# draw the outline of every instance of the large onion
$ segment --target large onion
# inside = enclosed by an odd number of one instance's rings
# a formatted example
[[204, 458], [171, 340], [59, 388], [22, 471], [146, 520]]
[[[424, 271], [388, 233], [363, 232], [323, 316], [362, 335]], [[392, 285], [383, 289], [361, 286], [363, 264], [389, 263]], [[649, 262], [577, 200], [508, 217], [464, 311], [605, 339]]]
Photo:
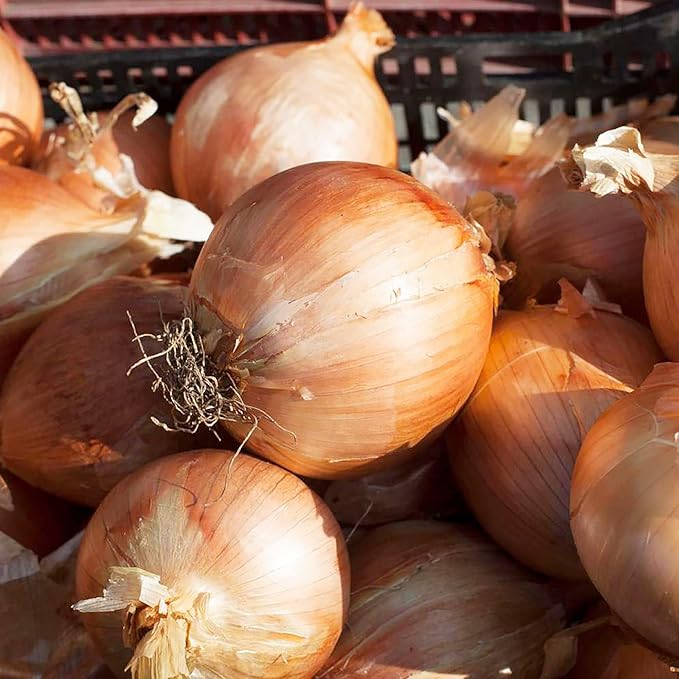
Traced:
[[324, 160], [354, 160], [395, 167], [397, 159], [397, 142], [391, 111], [374, 75], [374, 59], [393, 45], [394, 37], [379, 14], [355, 2], [336, 36], [311, 43], [285, 43], [251, 49], [223, 61], [206, 72], [193, 84], [180, 104], [172, 131], [171, 158], [174, 182], [180, 196], [192, 201], [216, 220], [226, 207], [257, 182], [295, 165]]
[[679, 116], [668, 116], [655, 119], [646, 123], [641, 127], [641, 131], [645, 146], [651, 153], [675, 155], [679, 153]]
[[584, 435], [605, 408], [640, 384], [661, 356], [649, 331], [636, 322], [615, 313], [596, 311], [596, 315], [559, 312], [552, 307], [540, 307], [520, 312], [501, 312], [492, 335], [488, 357], [471, 397], [449, 433], [450, 460], [454, 475], [465, 499], [486, 531], [515, 558], [540, 572], [564, 578], [584, 578], [569, 527], [568, 503], [572, 468]]
[[6, 33], [0, 27], [0, 74], [2, 74], [2, 84], [0, 88], [0, 164], [22, 164], [29, 161], [36, 150], [43, 126], [43, 108], [41, 91], [36, 78], [30, 67]]
[[645, 151], [638, 129], [621, 127], [601, 135], [594, 146], [582, 148], [576, 145], [570, 158], [562, 164], [562, 172], [571, 186], [592, 192], [598, 196], [620, 193], [629, 195], [646, 225], [646, 240], [644, 249], [643, 280], [645, 305], [654, 334], [666, 356], [672, 360], [679, 360], [679, 288], [676, 284], [679, 255], [679, 232], [675, 226], [679, 221], [679, 155], [656, 155]]
[[0, 458], [9, 469], [28, 482], [58, 496], [83, 504], [96, 505], [121, 478], [144, 463], [159, 456], [188, 449], [192, 440], [187, 436], [163, 431], [150, 420], [151, 415], [162, 416], [164, 403], [160, 395], [151, 391], [153, 376], [145, 371], [135, 371], [128, 378], [125, 371], [137, 360], [138, 352], [127, 315], [129, 310], [140, 333], [154, 329], [161, 312], [167, 322], [182, 315], [183, 303], [182, 287], [161, 282], [121, 277], [96, 285], [81, 293], [52, 314], [32, 335], [17, 359], [6, 381], [0, 405]]
[[679, 491], [679, 469], [677, 465], [677, 432], [679, 428], [679, 364], [660, 364], [637, 390], [621, 399], [598, 420], [585, 438], [574, 469], [571, 496], [571, 527], [582, 562], [590, 578], [611, 608], [627, 625], [650, 645], [676, 661], [679, 656], [679, 587], [676, 577], [676, 553], [677, 545], [676, 498]]
[[[463, 220], [458, 213], [420, 183], [395, 170], [359, 163], [331, 162], [304, 165], [279, 174], [252, 189], [227, 210], [201, 252], [191, 279], [189, 309], [194, 325], [176, 324], [164, 333], [178, 364], [203, 366], [203, 354], [191, 347], [199, 334], [207, 354], [206, 370], [197, 367], [193, 376], [167, 370], [163, 361], [153, 361], [178, 403], [196, 405], [174, 410], [174, 425], [179, 429], [223, 419], [228, 429], [259, 454], [305, 476], [327, 478], [364, 474], [401, 462], [420, 443], [450, 420], [469, 395], [487, 352], [497, 286], [491, 264], [482, 247], [485, 235]], [[216, 390], [202, 389], [210, 373], [217, 377]]]
[[507, 675], [527, 679], [538, 679], [543, 663], [543, 643], [566, 623], [567, 610], [552, 590], [534, 574], [515, 563], [474, 529], [444, 523], [411, 521], [379, 527], [360, 539], [351, 549], [352, 592], [346, 629], [319, 679], [346, 679], [365, 676], [374, 679], [403, 679], [419, 677], [449, 678], [470, 677], [482, 679]]
[[199, 676], [236, 678], [311, 678], [331, 652], [341, 632], [349, 595], [349, 565], [340, 528], [323, 502], [296, 477], [275, 466], [244, 455], [206, 450], [173, 456], [152, 463], [121, 482], [101, 504], [86, 531], [78, 561], [77, 590], [79, 598], [91, 598], [76, 605], [93, 639], [117, 675], [123, 677], [129, 660], [132, 679]]
[[557, 168], [531, 183], [517, 205], [514, 222], [505, 241], [504, 254], [517, 265], [517, 277], [503, 289], [503, 298], [517, 308], [532, 296], [544, 303], [555, 303], [559, 296], [557, 281], [564, 275], [580, 288], [590, 277], [600, 283], [609, 298], [621, 305], [626, 313], [635, 317], [643, 316], [642, 264], [645, 233], [643, 223], [633, 206], [621, 196], [612, 196], [604, 200], [597, 200], [592, 196], [568, 190]]

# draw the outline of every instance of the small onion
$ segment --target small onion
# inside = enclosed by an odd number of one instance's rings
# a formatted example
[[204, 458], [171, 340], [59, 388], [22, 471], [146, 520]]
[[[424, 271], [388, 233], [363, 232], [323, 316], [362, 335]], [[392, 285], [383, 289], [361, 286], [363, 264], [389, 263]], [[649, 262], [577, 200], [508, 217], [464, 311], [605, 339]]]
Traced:
[[572, 468], [584, 435], [605, 408], [640, 384], [661, 356], [649, 331], [636, 322], [615, 313], [596, 311], [596, 315], [558, 312], [562, 307], [538, 307], [521, 312], [500, 312], [491, 340], [488, 357], [471, 397], [448, 434], [451, 467], [462, 494], [485, 530], [516, 559], [539, 571], [559, 578], [576, 579], [584, 577], [569, 527], [568, 503]]
[[0, 164], [24, 164], [30, 161], [37, 148], [43, 125], [43, 107], [41, 91], [37, 80], [30, 67], [6, 33], [0, 27], [0, 74], [2, 74], [2, 85], [0, 89]]
[[247, 50], [212, 67], [193, 84], [179, 105], [172, 131], [171, 159], [174, 182], [180, 196], [192, 201], [216, 220], [226, 207], [252, 186], [282, 170], [305, 163], [327, 160], [361, 161], [394, 167], [397, 160], [397, 144], [394, 123], [388, 103], [374, 76], [374, 59], [393, 45], [394, 37], [378, 12], [366, 8], [359, 2], [354, 4], [335, 37], [319, 41], [276, 44]]
[[150, 416], [163, 414], [163, 399], [151, 390], [152, 374], [137, 370], [127, 377], [126, 371], [137, 359], [138, 351], [127, 315], [129, 310], [140, 333], [153, 329], [161, 312], [167, 321], [181, 316], [183, 305], [182, 287], [155, 281], [119, 277], [97, 285], [81, 293], [52, 314], [32, 335], [18, 357], [6, 381], [0, 405], [0, 457], [7, 468], [28, 482], [51, 493], [78, 503], [95, 506], [121, 478], [151, 459], [191, 448], [191, 437], [164, 431], [152, 423]]
[[374, 679], [402, 679], [424, 677], [456, 679], [466, 677], [482, 679], [507, 675], [524, 679], [539, 679], [544, 658], [543, 643], [564, 626], [568, 612], [553, 590], [537, 576], [514, 562], [474, 529], [437, 522], [412, 521], [392, 524], [375, 529], [360, 539], [351, 549], [352, 589], [347, 626], [319, 679], [346, 679], [365, 676]]
[[[483, 235], [427, 188], [401, 172], [373, 165], [344, 162], [306, 164], [279, 174], [253, 188], [227, 210], [201, 252], [191, 279], [189, 313], [193, 323], [176, 323], [164, 333], [167, 348], [177, 348], [176, 364], [203, 366], [203, 355], [195, 350], [198, 334], [206, 351], [206, 370], [196, 370], [192, 381], [160, 360], [153, 362], [178, 402], [197, 406], [174, 413], [173, 427], [193, 429], [195, 423], [214, 423], [215, 412], [238, 441], [246, 439], [251, 450], [304, 476], [332, 479], [370, 473], [405, 460], [419, 444], [440, 431], [467, 399], [486, 355], [497, 291], [492, 261], [482, 250]], [[208, 399], [204, 388], [211, 373], [221, 390]]]
[[514, 222], [505, 241], [504, 255], [517, 264], [517, 277], [503, 288], [503, 298], [515, 309], [532, 296], [542, 303], [555, 303], [559, 296], [557, 282], [563, 275], [580, 288], [588, 277], [597, 280], [612, 301], [619, 303], [627, 314], [636, 318], [644, 316], [642, 280], [642, 264], [645, 233], [643, 222], [632, 205], [623, 196], [613, 196], [599, 201], [593, 196], [568, 190], [557, 168], [532, 183], [517, 204]]
[[581, 560], [590, 578], [614, 613], [647, 644], [675, 661], [679, 656], [679, 584], [676, 577], [677, 525], [676, 518], [677, 494], [679, 490], [679, 469], [677, 465], [677, 432], [679, 428], [679, 364], [667, 363], [659, 365], [637, 390], [619, 400], [600, 417], [585, 438], [574, 469], [570, 502], [571, 510], [571, 526]]
[[76, 606], [92, 638], [115, 673], [122, 678], [128, 661], [133, 679], [198, 676], [240, 678], [311, 678], [328, 657], [340, 635], [349, 599], [349, 564], [340, 528], [323, 502], [293, 475], [273, 465], [247, 456], [220, 451], [202, 450], [157, 460], [126, 478], [104, 500], [88, 525], [79, 555], [76, 586], [80, 601]]

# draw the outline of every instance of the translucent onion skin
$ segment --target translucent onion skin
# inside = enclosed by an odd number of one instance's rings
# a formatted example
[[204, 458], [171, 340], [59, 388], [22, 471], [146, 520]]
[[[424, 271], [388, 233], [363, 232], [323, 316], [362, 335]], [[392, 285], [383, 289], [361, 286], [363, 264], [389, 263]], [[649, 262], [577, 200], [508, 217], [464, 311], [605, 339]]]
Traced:
[[397, 145], [394, 123], [388, 103], [374, 76], [374, 59], [392, 46], [394, 37], [379, 14], [356, 3], [336, 36], [321, 41], [277, 44], [251, 49], [222, 61], [202, 75], [191, 87], [180, 104], [172, 130], [171, 159], [174, 182], [180, 196], [193, 202], [217, 221], [224, 209], [249, 188], [282, 170], [305, 163], [327, 160], [354, 160], [396, 167]]
[[558, 280], [564, 275], [580, 289], [588, 278], [593, 278], [602, 286], [609, 300], [620, 304], [625, 313], [635, 318], [643, 318], [645, 313], [643, 296], [642, 267], [645, 231], [643, 222], [632, 204], [624, 196], [611, 196], [601, 200], [589, 194], [575, 192], [568, 189], [559, 172], [556, 168], [531, 184], [517, 205], [514, 223], [505, 243], [504, 250], [506, 257], [517, 264], [517, 277], [503, 288], [503, 298], [514, 308], [520, 308], [530, 296], [542, 303], [555, 303], [559, 297]]
[[495, 326], [487, 359], [473, 393], [448, 434], [451, 467], [463, 496], [485, 530], [517, 560], [546, 575], [573, 580], [585, 577], [570, 533], [568, 507], [572, 469], [586, 431], [613, 402], [639, 385], [662, 357], [648, 329], [621, 315], [598, 311], [595, 318], [557, 313], [553, 307], [538, 307], [524, 312], [501, 311]]
[[364, 676], [374, 679], [401, 679], [477, 677], [482, 679], [508, 674], [525, 679], [538, 679], [543, 666], [543, 643], [564, 626], [567, 609], [538, 576], [512, 561], [474, 528], [436, 522], [412, 521], [392, 524], [373, 529], [351, 547], [352, 590], [347, 626], [319, 679], [346, 679]]
[[571, 526], [581, 560], [592, 581], [615, 614], [648, 645], [674, 661], [679, 657], [679, 643], [676, 631], [679, 624], [679, 588], [676, 578], [676, 558], [677, 528], [675, 518], [679, 476], [676, 448], [676, 433], [679, 429], [679, 364], [667, 363], [659, 365], [637, 390], [621, 399], [602, 415], [585, 438], [574, 469], [571, 497]]
[[[304, 165], [279, 174], [253, 188], [226, 211], [200, 254], [190, 284], [190, 310], [214, 364], [243, 376], [240, 384], [244, 403], [259, 416], [259, 426], [247, 441], [252, 451], [306, 477], [332, 479], [366, 474], [404, 461], [418, 445], [441, 430], [463, 404], [474, 385], [487, 351], [498, 285], [479, 244], [478, 233], [449, 206], [423, 185], [395, 170], [359, 163], [331, 162]], [[239, 441], [251, 431], [251, 424], [224, 423]]]
[[[79, 556], [76, 586], [79, 599], [100, 596], [112, 566], [137, 567], [158, 575], [174, 599], [184, 597], [189, 603], [200, 593], [209, 594], [206, 619], [193, 619], [187, 641], [198, 650], [193, 665], [195, 676], [234, 678], [311, 678], [327, 658], [340, 635], [349, 599], [349, 563], [341, 532], [328, 507], [295, 476], [275, 466], [242, 454], [235, 456], [225, 451], [201, 450], [160, 459], [129, 476], [112, 491], [97, 510], [86, 531]], [[82, 620], [112, 669], [120, 677], [131, 676], [123, 671], [133, 652], [123, 646], [121, 631], [125, 610], [108, 613], [83, 613]], [[141, 669], [133, 679], [152, 677]]]
[[161, 310], [166, 319], [180, 316], [183, 308], [183, 288], [162, 282], [119, 277], [92, 287], [78, 295], [52, 314], [33, 334], [22, 350], [7, 378], [0, 403], [0, 457], [7, 468], [26, 481], [53, 494], [80, 504], [96, 506], [119, 480], [144, 463], [162, 455], [190, 449], [192, 438], [164, 431], [150, 421], [151, 414], [163, 415], [164, 403], [160, 394], [151, 392], [153, 377], [147, 370], [137, 370], [126, 376], [126, 370], [140, 358], [127, 315], [129, 311], [140, 333], [156, 328]]
[[2, 76], [2, 86], [0, 90], [0, 164], [27, 164], [37, 149], [43, 125], [43, 106], [40, 88], [37, 80], [30, 67], [6, 33], [0, 27], [0, 72]]

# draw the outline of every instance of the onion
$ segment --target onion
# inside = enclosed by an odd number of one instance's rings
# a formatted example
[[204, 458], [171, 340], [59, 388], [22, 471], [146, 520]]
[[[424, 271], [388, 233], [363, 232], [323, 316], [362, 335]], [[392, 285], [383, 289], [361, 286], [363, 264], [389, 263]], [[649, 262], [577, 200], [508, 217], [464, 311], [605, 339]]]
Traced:
[[312, 677], [330, 654], [340, 634], [349, 598], [349, 564], [340, 529], [326, 505], [295, 476], [277, 467], [247, 456], [203, 449], [158, 460], [126, 478], [105, 498], [86, 530], [78, 560], [77, 593], [82, 600], [76, 605], [93, 640], [117, 675], [122, 677], [128, 661], [133, 679], [200, 676], [239, 678], [272, 677]]
[[0, 243], [0, 384], [25, 339], [50, 311], [86, 287], [120, 273], [128, 273], [158, 256], [166, 257], [183, 249], [184, 244], [173, 243], [169, 239], [205, 240], [213, 225], [206, 216], [187, 203], [155, 192], [132, 199], [122, 208], [107, 216], [90, 209], [63, 188], [36, 172], [11, 166], [0, 166]]
[[147, 361], [162, 377], [173, 405], [172, 428], [193, 430], [202, 423], [213, 426], [220, 418], [237, 440], [246, 440], [253, 451], [302, 475], [328, 479], [366, 474], [406, 460], [417, 446], [442, 429], [468, 397], [486, 355], [497, 291], [492, 262], [480, 244], [489, 239], [420, 183], [395, 170], [360, 163], [330, 162], [304, 165], [279, 174], [253, 188], [227, 210], [199, 256], [190, 283], [189, 319], [158, 329], [177, 365], [195, 366], [195, 370], [168, 370], [167, 361]]
[[444, 523], [411, 521], [383, 526], [368, 533], [351, 549], [352, 589], [347, 627], [319, 678], [341, 679], [368, 676], [372, 679], [400, 679], [429, 676], [439, 678], [516, 676], [522, 679], [537, 679], [543, 666], [543, 643], [564, 625], [568, 610], [555, 595], [555, 591], [543, 583], [540, 578], [512, 561], [474, 529]]
[[571, 496], [571, 527], [582, 562], [592, 581], [611, 608], [646, 644], [674, 660], [679, 659], [679, 643], [676, 631], [679, 621], [679, 589], [676, 579], [675, 557], [677, 537], [675, 515], [679, 475], [676, 462], [677, 432], [679, 428], [679, 364], [660, 364], [637, 390], [621, 399], [601, 416], [585, 438], [574, 469]]
[[127, 312], [131, 313], [139, 333], [153, 329], [161, 312], [166, 320], [181, 317], [183, 306], [182, 287], [155, 281], [120, 277], [98, 284], [81, 293], [52, 314], [32, 335], [18, 357], [6, 381], [0, 404], [0, 457], [7, 468], [26, 481], [53, 494], [81, 504], [96, 506], [121, 478], [151, 459], [191, 448], [191, 437], [161, 430], [149, 418], [163, 415], [164, 405], [161, 394], [151, 392], [152, 374], [137, 370], [127, 378], [126, 370], [136, 359], [138, 350], [133, 341]]
[[20, 164], [27, 163], [36, 150], [43, 126], [43, 108], [41, 91], [36, 78], [30, 67], [6, 33], [0, 27], [0, 72], [2, 76], [2, 86], [0, 90], [0, 164]]
[[30, 486], [5, 470], [0, 469], [0, 532], [11, 538], [23, 547], [36, 553], [38, 557], [44, 556], [58, 547], [73, 535], [84, 518], [82, 512], [73, 507]]
[[655, 119], [644, 124], [641, 129], [642, 134], [645, 147], [652, 153], [676, 155], [679, 154], [679, 116], [669, 116]]
[[629, 195], [646, 225], [646, 241], [644, 250], [643, 279], [645, 305], [653, 332], [665, 355], [672, 360], [679, 360], [679, 317], [676, 312], [679, 307], [679, 289], [676, 285], [676, 270], [679, 259], [679, 238], [676, 226], [679, 218], [679, 155], [656, 155], [645, 151], [638, 129], [621, 127], [601, 135], [594, 146], [582, 148], [576, 145], [569, 159], [562, 163], [561, 170], [570, 186], [590, 191], [598, 196], [620, 193]]
[[225, 208], [253, 185], [283, 170], [312, 161], [335, 160], [361, 161], [394, 167], [397, 161], [397, 143], [394, 123], [388, 103], [374, 76], [374, 59], [393, 45], [395, 37], [378, 12], [366, 9], [361, 2], [354, 3], [336, 36], [320, 41], [276, 44], [247, 50], [212, 67], [191, 86], [178, 108], [171, 138], [171, 163], [175, 185], [180, 196], [191, 201], [217, 220]]
[[531, 184], [518, 203], [513, 224], [508, 233], [504, 246], [504, 255], [517, 264], [517, 278], [503, 289], [503, 297], [513, 308], [520, 308], [531, 296], [543, 303], [555, 303], [559, 296], [557, 281], [564, 276], [581, 288], [590, 277], [600, 283], [609, 298], [621, 304], [625, 313], [637, 318], [644, 318], [644, 306], [642, 284], [642, 268], [644, 229], [642, 220], [629, 202], [619, 195], [598, 201], [592, 196], [567, 190], [559, 171], [555, 168]]
[[536, 570], [559, 578], [576, 579], [584, 577], [569, 528], [568, 504], [572, 467], [586, 431], [609, 405], [641, 383], [661, 356], [649, 332], [636, 322], [614, 313], [579, 308], [582, 298], [564, 283], [564, 301], [569, 308], [540, 307], [520, 312], [501, 312], [495, 325], [487, 359], [473, 393], [448, 435], [451, 467], [462, 494], [485, 530], [516, 559]]
[[426, 451], [403, 465], [356, 479], [334, 481], [328, 487], [323, 496], [335, 517], [342, 524], [352, 528], [360, 526], [373, 526], [400, 520], [420, 518], [435, 518], [442, 515], [448, 516], [461, 513], [462, 509], [456, 489], [451, 484], [447, 461], [442, 455], [443, 440], [439, 440]]

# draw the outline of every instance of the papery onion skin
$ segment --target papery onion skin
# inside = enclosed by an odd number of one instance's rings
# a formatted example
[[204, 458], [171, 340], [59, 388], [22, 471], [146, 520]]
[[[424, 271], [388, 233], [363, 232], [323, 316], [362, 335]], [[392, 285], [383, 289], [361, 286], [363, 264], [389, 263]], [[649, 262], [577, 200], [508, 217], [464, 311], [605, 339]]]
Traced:
[[615, 614], [650, 647], [676, 662], [679, 657], [679, 644], [676, 632], [679, 621], [679, 590], [676, 579], [676, 502], [679, 474], [677, 463], [676, 433], [679, 429], [679, 364], [659, 364], [639, 389], [619, 400], [601, 416], [585, 438], [574, 469], [571, 496], [571, 526], [581, 560], [592, 581]]
[[[445, 426], [468, 397], [485, 357], [498, 285], [479, 244], [478, 234], [449, 206], [420, 183], [395, 170], [360, 163], [330, 162], [304, 165], [279, 174], [253, 188], [225, 212], [199, 256], [190, 284], [190, 310], [214, 363], [240, 371], [243, 400], [259, 416], [259, 427], [252, 432], [247, 445], [256, 453], [304, 476], [330, 479], [355, 476], [398, 464], [413, 454], [413, 448]], [[252, 430], [251, 424], [224, 424], [241, 441]]]
[[[210, 596], [208, 607], [209, 634], [199, 621], [192, 624], [189, 635], [201, 648], [195, 660], [195, 671], [203, 676], [238, 678], [312, 677], [330, 653], [341, 631], [349, 596], [349, 563], [340, 529], [326, 505], [295, 476], [275, 466], [244, 455], [212, 450], [201, 450], [160, 459], [126, 478], [104, 500], [87, 528], [78, 560], [77, 593], [80, 599], [101, 596], [111, 565], [138, 567], [160, 576], [160, 581], [176, 596], [207, 592]], [[118, 676], [130, 676], [122, 671], [132, 652], [122, 645], [122, 611], [105, 614], [82, 614], [82, 618], [94, 641]], [[136, 679], [152, 675], [138, 674]]]
[[393, 44], [393, 35], [377, 12], [367, 10], [358, 2], [336, 36], [321, 41], [276, 44], [247, 50], [212, 67], [194, 83], [180, 103], [172, 130], [171, 151], [172, 172], [178, 195], [193, 202], [216, 221], [224, 209], [248, 189], [264, 179], [293, 166], [323, 160], [354, 160], [396, 167], [397, 145], [394, 123], [388, 103], [374, 76], [374, 58]]
[[496, 322], [487, 359], [478, 382], [466, 406], [448, 432], [451, 468], [462, 494], [485, 530], [516, 559], [541, 573], [565, 579], [585, 578], [569, 528], [568, 504], [572, 469], [586, 431], [609, 405], [641, 383], [662, 355], [648, 330], [629, 318], [597, 310], [595, 318], [557, 313], [553, 307], [538, 307], [522, 312], [501, 311]]
[[30, 161], [37, 148], [43, 126], [43, 106], [40, 88], [37, 80], [30, 67], [8, 35], [0, 27], [0, 73], [2, 73], [2, 86], [0, 90], [0, 164], [24, 164]]
[[77, 296], [52, 314], [28, 340], [7, 378], [0, 403], [0, 457], [7, 468], [28, 482], [51, 493], [80, 504], [96, 506], [110, 489], [124, 476], [151, 459], [191, 448], [191, 437], [164, 431], [149, 421], [152, 414], [162, 415], [164, 404], [160, 394], [151, 392], [152, 376], [148, 371], [135, 371], [128, 377], [125, 372], [139, 357], [127, 313], [131, 314], [139, 333], [155, 328], [161, 313], [168, 319], [182, 315], [184, 297], [180, 286], [145, 280], [120, 277], [92, 287]]
[[627, 315], [641, 319], [645, 317], [642, 277], [642, 268], [645, 227], [634, 206], [623, 196], [611, 196], [600, 200], [591, 195], [568, 190], [557, 168], [533, 181], [517, 205], [514, 222], [505, 243], [504, 252], [507, 259], [517, 264], [517, 276], [503, 288], [503, 298], [514, 308], [519, 308], [532, 296], [542, 303], [554, 303], [560, 298], [557, 282], [563, 275], [580, 288], [589, 277], [599, 282], [610, 300], [620, 304]]
[[522, 679], [537, 679], [543, 666], [543, 643], [564, 626], [567, 611], [538, 576], [517, 564], [473, 528], [430, 521], [411, 521], [382, 526], [366, 534], [350, 550], [352, 570], [352, 594], [346, 628], [325, 668], [317, 675], [323, 679], [345, 679], [366, 676], [376, 679], [495, 677], [508, 672]]

